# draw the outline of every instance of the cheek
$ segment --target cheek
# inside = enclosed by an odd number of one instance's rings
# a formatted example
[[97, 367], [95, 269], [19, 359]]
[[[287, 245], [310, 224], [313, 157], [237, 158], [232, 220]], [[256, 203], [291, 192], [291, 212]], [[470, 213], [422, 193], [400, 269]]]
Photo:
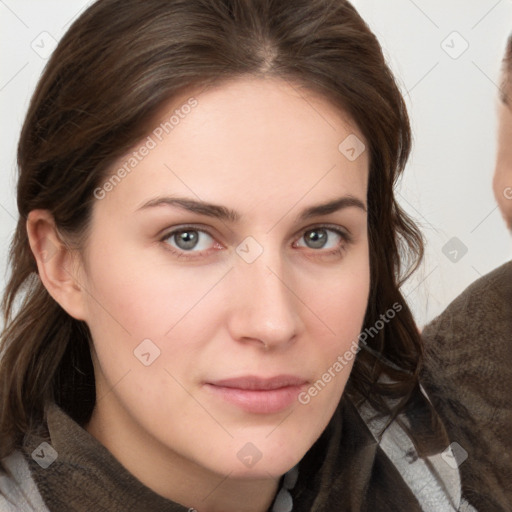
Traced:
[[310, 342], [310, 346], [314, 353], [310, 353], [310, 360], [314, 360], [317, 371], [316, 380], [303, 397], [303, 405], [309, 402], [318, 408], [316, 413], [330, 415], [339, 401], [354, 364], [359, 348], [359, 340], [368, 303], [370, 284], [370, 271], [368, 253], [364, 250], [340, 267], [340, 271], [330, 279], [322, 279], [323, 286], [313, 287], [310, 282], [307, 289], [312, 310], [317, 314], [316, 318], [311, 317], [309, 334], [314, 343]]
[[362, 329], [368, 303], [370, 284], [370, 273], [369, 262], [367, 258], [361, 257], [351, 272], [347, 272], [331, 289], [331, 296], [324, 299], [329, 310], [327, 317], [335, 333], [334, 340], [327, 345], [328, 361], [327, 368], [337, 375], [336, 379], [341, 381], [338, 386], [338, 398], [344, 388], [345, 384], [352, 369], [359, 345], [359, 338]]
[[[184, 271], [175, 266], [146, 264], [142, 258], [136, 258], [129, 251], [125, 254], [106, 255], [91, 262], [87, 278], [89, 292], [88, 299], [88, 324], [93, 338], [98, 367], [97, 377], [101, 379], [100, 385], [105, 389], [116, 388], [126, 408], [146, 407], [153, 411], [157, 410], [172, 397], [176, 407], [181, 407], [187, 398], [178, 382], [183, 381], [182, 375], [194, 375], [196, 364], [209, 338], [208, 334], [218, 327], [218, 315], [213, 301], [203, 298], [219, 279], [223, 270], [204, 272]], [[137, 396], [144, 396], [144, 406], [137, 405]]]
[[340, 279], [328, 282], [326, 289], [323, 293], [318, 293], [313, 296], [312, 303], [320, 305], [325, 314], [338, 329], [335, 329], [337, 333], [343, 332], [350, 325], [357, 324], [360, 318], [364, 315], [367, 304], [369, 293], [369, 277], [364, 273], [343, 275]]
[[341, 347], [350, 338], [358, 334], [362, 326], [368, 302], [370, 286], [370, 268], [368, 254], [366, 248], [363, 248], [341, 264], [339, 272], [323, 279], [322, 286], [317, 288], [315, 293], [313, 286], [309, 285], [309, 293], [311, 304], [315, 305], [315, 310], [319, 312], [320, 317], [335, 335], [334, 345]]
[[[133, 340], [153, 337], [162, 338], [200, 303], [202, 299], [220, 278], [225, 270], [217, 267], [188, 269], [175, 264], [166, 264], [163, 258], [156, 262], [152, 258], [144, 257], [144, 251], [137, 256], [136, 249], [128, 247], [113, 254], [103, 250], [101, 257], [92, 258], [87, 278], [89, 315], [90, 322], [103, 336], [110, 331], [129, 333]], [[119, 248], [124, 244], [118, 243]], [[111, 247], [117, 244], [112, 242]]]

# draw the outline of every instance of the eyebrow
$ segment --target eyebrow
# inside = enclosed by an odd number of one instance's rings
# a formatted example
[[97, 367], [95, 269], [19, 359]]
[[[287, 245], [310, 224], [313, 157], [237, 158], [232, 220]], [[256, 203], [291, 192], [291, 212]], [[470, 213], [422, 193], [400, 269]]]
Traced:
[[[236, 211], [223, 206], [183, 197], [157, 197], [146, 202], [135, 211], [139, 211], [157, 207], [165, 206], [178, 207], [187, 211], [233, 223], [239, 222], [242, 216]], [[321, 204], [311, 206], [303, 210], [297, 217], [297, 221], [304, 221], [317, 216], [325, 216], [343, 209], [354, 207], [366, 212], [367, 210], [365, 204], [359, 199], [351, 195], [347, 195]]]

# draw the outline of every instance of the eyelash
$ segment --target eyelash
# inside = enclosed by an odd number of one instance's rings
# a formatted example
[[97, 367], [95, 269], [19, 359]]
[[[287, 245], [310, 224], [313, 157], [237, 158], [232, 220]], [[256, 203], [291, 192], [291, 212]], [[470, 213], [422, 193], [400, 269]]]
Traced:
[[[195, 231], [205, 233], [213, 239], [215, 237], [206, 229], [186, 225], [166, 233], [160, 240], [164, 245], [164, 248], [179, 258], [190, 259], [195, 259], [203, 256], [210, 250], [200, 251], [190, 251], [178, 250], [165, 241], [171, 237], [182, 232], [191, 231]], [[319, 229], [324, 229], [335, 233], [340, 236], [342, 243], [334, 249], [325, 251], [312, 249], [314, 252], [318, 252], [319, 257], [337, 256], [342, 254], [353, 241], [352, 236], [346, 232], [336, 227], [328, 225], [318, 225], [304, 230], [301, 239], [305, 233]]]

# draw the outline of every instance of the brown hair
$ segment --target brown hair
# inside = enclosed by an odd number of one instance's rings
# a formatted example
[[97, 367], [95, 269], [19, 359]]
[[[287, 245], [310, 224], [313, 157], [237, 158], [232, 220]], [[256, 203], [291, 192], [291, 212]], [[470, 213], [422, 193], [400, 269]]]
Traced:
[[[349, 2], [342, 0], [124, 0], [98, 0], [75, 21], [53, 53], [33, 96], [19, 140], [17, 201], [20, 217], [10, 251], [11, 271], [3, 302], [6, 325], [1, 344], [0, 380], [0, 457], [9, 453], [22, 439], [23, 434], [43, 421], [45, 404], [53, 400], [79, 423], [88, 421], [95, 403], [95, 384], [89, 346], [91, 339], [87, 325], [69, 316], [49, 295], [38, 277], [36, 264], [28, 242], [25, 221], [32, 209], [49, 209], [64, 239], [84, 239], [94, 201], [93, 192], [104, 180], [110, 166], [148, 132], [149, 124], [165, 103], [188, 88], [200, 87], [245, 75], [280, 77], [320, 93], [351, 116], [365, 137], [370, 157], [368, 196], [371, 290], [363, 328], [371, 329], [394, 304], [400, 304], [395, 317], [369, 338], [357, 356], [346, 392], [350, 396], [365, 396], [377, 409], [387, 413], [386, 396], [402, 400], [392, 411], [395, 415], [418, 388], [418, 369], [422, 354], [420, 336], [398, 287], [420, 263], [424, 246], [417, 228], [396, 202], [393, 189], [406, 164], [411, 144], [410, 124], [403, 99], [385, 60], [377, 39]], [[392, 377], [392, 384], [378, 379], [385, 373]], [[17, 312], [14, 307], [17, 297], [23, 297]]]

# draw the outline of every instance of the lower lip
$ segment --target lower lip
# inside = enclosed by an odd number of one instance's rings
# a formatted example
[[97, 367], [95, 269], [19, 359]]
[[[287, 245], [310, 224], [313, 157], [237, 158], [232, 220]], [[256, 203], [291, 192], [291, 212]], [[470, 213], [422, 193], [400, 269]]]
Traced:
[[250, 390], [217, 386], [210, 384], [205, 384], [206, 389], [230, 403], [250, 413], [267, 414], [277, 413], [286, 409], [296, 402], [298, 395], [304, 386], [291, 386], [270, 390]]

